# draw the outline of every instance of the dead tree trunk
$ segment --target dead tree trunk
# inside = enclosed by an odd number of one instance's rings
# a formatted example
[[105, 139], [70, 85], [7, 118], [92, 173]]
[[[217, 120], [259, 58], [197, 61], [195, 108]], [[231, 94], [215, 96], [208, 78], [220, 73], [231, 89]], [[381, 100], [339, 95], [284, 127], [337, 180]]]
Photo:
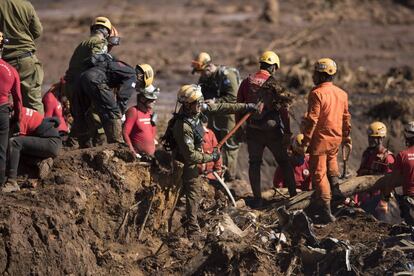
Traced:
[[[344, 196], [348, 197], [358, 193], [363, 192], [379, 189], [385, 185], [390, 182], [391, 175], [381, 176], [376, 176], [373, 175], [369, 176], [365, 176], [355, 177], [348, 180], [342, 183], [339, 187]], [[290, 210], [306, 208], [309, 205], [311, 197], [314, 191], [306, 191], [308, 192], [303, 192], [285, 202], [285, 206]]]

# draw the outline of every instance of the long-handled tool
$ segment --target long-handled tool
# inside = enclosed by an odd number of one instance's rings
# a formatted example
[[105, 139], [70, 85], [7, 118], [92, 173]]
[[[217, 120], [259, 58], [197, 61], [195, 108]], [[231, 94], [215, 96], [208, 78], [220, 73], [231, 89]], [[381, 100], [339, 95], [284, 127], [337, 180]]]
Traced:
[[342, 147], [342, 154], [343, 166], [343, 170], [342, 174], [340, 178], [343, 179], [347, 179], [350, 175], [348, 172], [347, 168], [347, 164], [350, 154], [352, 150], [352, 146], [349, 144], [343, 144]]
[[222, 186], [226, 191], [234, 206], [235, 207], [237, 207], [236, 204], [235, 200], [229, 189], [222, 178], [218, 175], [216, 171], [214, 171], [212, 172], [215, 177]]

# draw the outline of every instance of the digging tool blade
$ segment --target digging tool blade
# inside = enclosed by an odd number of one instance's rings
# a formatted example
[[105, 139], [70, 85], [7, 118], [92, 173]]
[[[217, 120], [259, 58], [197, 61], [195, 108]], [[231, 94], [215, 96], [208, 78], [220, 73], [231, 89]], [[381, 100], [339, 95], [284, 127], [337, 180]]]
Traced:
[[343, 144], [342, 147], [342, 153], [343, 169], [342, 174], [340, 178], [342, 179], [346, 179], [351, 175], [348, 173], [347, 164], [351, 151], [352, 151], [352, 148], [350, 144]]

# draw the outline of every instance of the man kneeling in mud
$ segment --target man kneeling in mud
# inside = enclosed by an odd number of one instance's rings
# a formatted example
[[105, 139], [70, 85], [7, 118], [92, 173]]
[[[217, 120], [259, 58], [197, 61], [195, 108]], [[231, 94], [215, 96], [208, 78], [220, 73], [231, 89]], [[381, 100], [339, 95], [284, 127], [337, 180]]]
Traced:
[[60, 122], [56, 117], [46, 118], [40, 113], [32, 109], [22, 107], [22, 113], [18, 122], [12, 122], [11, 126], [13, 137], [9, 139], [9, 153], [8, 158], [9, 162], [8, 179], [2, 190], [4, 192], [13, 192], [21, 190], [16, 179], [21, 154], [25, 154], [25, 159], [35, 161], [39, 169], [39, 176], [41, 179], [47, 176], [53, 163], [52, 157], [56, 157], [58, 154], [62, 146], [62, 141], [58, 129]]

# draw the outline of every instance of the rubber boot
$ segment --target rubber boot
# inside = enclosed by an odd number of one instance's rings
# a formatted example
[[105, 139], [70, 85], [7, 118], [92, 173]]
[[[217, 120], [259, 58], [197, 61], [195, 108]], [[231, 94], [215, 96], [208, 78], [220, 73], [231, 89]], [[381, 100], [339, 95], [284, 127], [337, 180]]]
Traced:
[[1, 189], [2, 192], [7, 193], [13, 192], [20, 191], [20, 188], [15, 179], [11, 179], [9, 178], [6, 183], [5, 183]]
[[122, 133], [122, 124], [121, 119], [111, 119], [104, 122], [103, 125], [107, 139], [108, 144], [109, 143], [121, 143], [123, 142]]
[[319, 219], [319, 223], [323, 224], [327, 224], [335, 221], [337, 219], [332, 215], [331, 210], [330, 202], [321, 202], [321, 208], [319, 214], [320, 214]]
[[328, 182], [329, 180], [332, 195], [332, 199], [335, 203], [339, 203], [344, 201], [345, 200], [345, 196], [342, 193], [339, 188], [339, 177], [337, 176], [328, 176]]

